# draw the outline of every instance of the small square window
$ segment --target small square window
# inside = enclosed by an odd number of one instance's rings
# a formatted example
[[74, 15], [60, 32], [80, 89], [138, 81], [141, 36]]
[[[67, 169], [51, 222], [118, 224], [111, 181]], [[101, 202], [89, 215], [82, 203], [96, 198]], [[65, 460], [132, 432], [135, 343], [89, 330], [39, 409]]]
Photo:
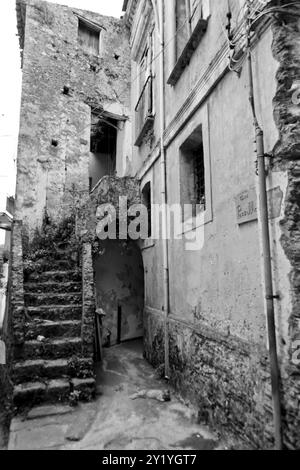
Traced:
[[99, 55], [100, 51], [100, 38], [101, 28], [94, 27], [87, 23], [79, 19], [78, 34], [78, 41], [81, 46], [88, 52], [95, 55]]

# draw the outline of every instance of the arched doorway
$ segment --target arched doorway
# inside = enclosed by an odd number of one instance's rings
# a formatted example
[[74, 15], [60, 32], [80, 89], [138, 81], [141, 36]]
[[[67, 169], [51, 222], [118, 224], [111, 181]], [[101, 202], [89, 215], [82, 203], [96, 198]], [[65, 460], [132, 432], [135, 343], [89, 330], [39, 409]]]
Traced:
[[137, 244], [133, 241], [109, 240], [98, 242], [97, 250], [95, 250], [94, 259], [96, 306], [97, 312], [101, 312], [102, 322], [102, 346], [107, 347], [112, 346], [127, 341], [137, 339], [143, 337], [144, 282], [144, 274], [142, 254]]

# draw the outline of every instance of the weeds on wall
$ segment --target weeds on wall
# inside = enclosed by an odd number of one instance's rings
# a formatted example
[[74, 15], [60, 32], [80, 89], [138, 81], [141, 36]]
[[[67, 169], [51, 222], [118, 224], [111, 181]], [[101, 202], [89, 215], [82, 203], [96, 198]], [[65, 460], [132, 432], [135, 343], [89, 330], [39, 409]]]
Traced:
[[66, 249], [70, 249], [70, 264], [73, 265], [78, 262], [79, 242], [76, 236], [75, 229], [75, 216], [71, 216], [58, 223], [50, 219], [46, 213], [43, 219], [42, 228], [36, 228], [32, 241], [29, 241], [29, 236], [25, 232], [23, 235], [23, 247], [24, 273], [25, 277], [33, 272], [41, 272], [45, 270], [49, 270], [56, 265], [60, 256]]

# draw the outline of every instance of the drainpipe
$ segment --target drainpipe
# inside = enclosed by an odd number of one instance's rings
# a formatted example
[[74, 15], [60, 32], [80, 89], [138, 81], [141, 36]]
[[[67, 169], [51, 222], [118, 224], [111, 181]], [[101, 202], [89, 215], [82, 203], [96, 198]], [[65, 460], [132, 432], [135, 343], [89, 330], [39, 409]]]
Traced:
[[160, 153], [161, 175], [161, 200], [163, 208], [162, 215], [162, 232], [163, 254], [163, 275], [164, 297], [164, 345], [165, 373], [165, 378], [169, 379], [170, 372], [169, 361], [169, 338], [168, 327], [169, 305], [169, 272], [168, 249], [168, 242], [167, 238], [168, 234], [167, 217], [167, 213], [166, 168], [166, 154], [164, 144], [165, 118], [165, 103], [164, 60], [164, 7], [163, 0], [158, 0], [158, 7], [155, 0], [151, 0], [155, 15], [160, 46], [159, 67], [159, 86], [160, 108]]
[[275, 297], [273, 292], [272, 269], [269, 226], [268, 215], [268, 204], [266, 182], [266, 173], [264, 143], [264, 133], [258, 122], [255, 105], [253, 78], [253, 68], [251, 52], [251, 28], [250, 9], [248, 4], [248, 17], [249, 21], [248, 38], [248, 61], [249, 83], [249, 99], [253, 115], [256, 139], [256, 147], [258, 162], [258, 175], [259, 197], [261, 221], [261, 228], [264, 270], [265, 294], [269, 348], [273, 409], [275, 449], [281, 451], [283, 447], [282, 438], [281, 404], [280, 401], [280, 380], [276, 339], [276, 329], [275, 322], [274, 301]]

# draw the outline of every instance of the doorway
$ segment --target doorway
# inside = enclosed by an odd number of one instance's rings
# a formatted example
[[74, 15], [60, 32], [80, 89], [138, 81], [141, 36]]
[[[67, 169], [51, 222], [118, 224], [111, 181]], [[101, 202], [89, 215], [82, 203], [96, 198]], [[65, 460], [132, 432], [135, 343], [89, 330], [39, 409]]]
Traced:
[[104, 176], [114, 176], [116, 172], [116, 160], [118, 123], [116, 120], [106, 117], [101, 118], [92, 114], [92, 122], [90, 144], [89, 178], [90, 192]]
[[94, 259], [96, 303], [97, 312], [101, 311], [101, 341], [103, 347], [110, 347], [128, 341], [137, 339], [143, 337], [144, 282], [144, 272], [142, 254], [137, 244], [132, 241], [111, 240], [101, 241], [101, 246]]

